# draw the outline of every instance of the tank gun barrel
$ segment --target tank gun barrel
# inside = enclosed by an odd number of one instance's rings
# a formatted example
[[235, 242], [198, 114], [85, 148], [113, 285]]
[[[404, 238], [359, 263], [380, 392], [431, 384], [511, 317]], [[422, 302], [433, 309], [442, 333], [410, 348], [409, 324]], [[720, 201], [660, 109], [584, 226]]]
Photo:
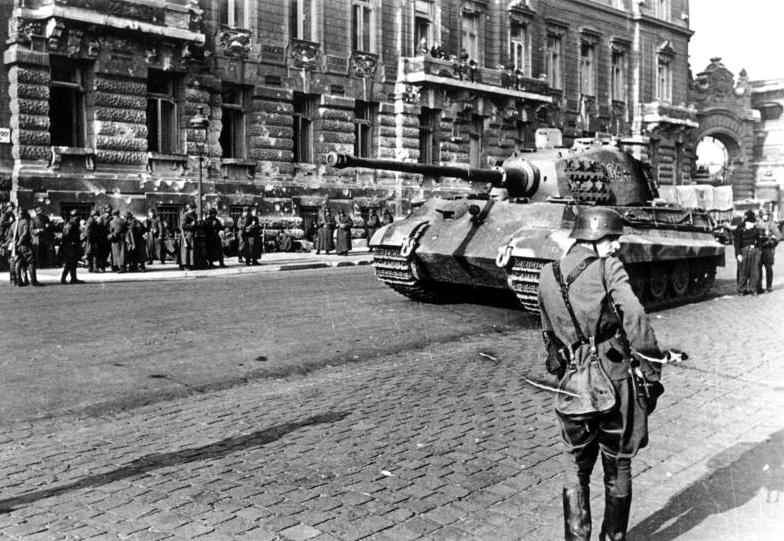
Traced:
[[493, 169], [472, 168], [467, 166], [444, 166], [429, 164], [406, 162], [392, 160], [359, 158], [346, 153], [330, 152], [327, 157], [327, 164], [338, 169], [353, 167], [360, 167], [420, 174], [435, 177], [452, 177], [472, 181], [496, 183], [501, 184], [503, 172]]
[[418, 174], [435, 177], [451, 177], [471, 181], [489, 183], [493, 186], [507, 189], [511, 197], [529, 197], [536, 192], [539, 182], [539, 174], [535, 167], [528, 165], [524, 168], [510, 167], [497, 167], [490, 169], [474, 168], [466, 166], [446, 166], [378, 159], [359, 158], [346, 153], [330, 152], [327, 156], [328, 165], [340, 169], [352, 167], [358, 167]]

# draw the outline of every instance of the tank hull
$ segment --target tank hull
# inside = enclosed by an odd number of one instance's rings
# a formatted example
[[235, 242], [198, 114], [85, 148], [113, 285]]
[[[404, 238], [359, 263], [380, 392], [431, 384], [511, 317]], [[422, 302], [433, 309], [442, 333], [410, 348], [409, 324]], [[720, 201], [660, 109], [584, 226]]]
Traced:
[[[416, 292], [412, 297], [419, 300], [438, 301], [468, 288], [490, 288], [514, 293], [526, 311], [537, 312], [538, 272], [546, 263], [562, 257], [574, 242], [568, 235], [574, 221], [575, 205], [556, 202], [517, 203], [467, 199], [453, 200], [431, 198], [418, 207], [406, 218], [379, 230], [369, 242], [376, 254], [375, 264], [379, 278], [404, 294], [408, 294], [404, 282], [415, 286]], [[724, 266], [724, 246], [714, 240], [707, 214], [679, 209], [648, 207], [613, 207], [627, 218], [627, 223], [618, 255], [628, 269], [633, 285], [648, 306], [657, 306], [667, 302], [697, 299], [704, 296], [712, 283], [716, 266]]]

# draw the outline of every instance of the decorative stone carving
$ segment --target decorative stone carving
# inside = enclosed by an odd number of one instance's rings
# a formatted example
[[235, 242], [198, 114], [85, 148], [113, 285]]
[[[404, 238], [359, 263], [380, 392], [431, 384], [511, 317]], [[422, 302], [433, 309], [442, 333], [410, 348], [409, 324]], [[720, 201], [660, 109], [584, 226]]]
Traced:
[[420, 91], [420, 87], [413, 85], [406, 85], [404, 90], [401, 95], [401, 99], [406, 103], [412, 104], [419, 103], [421, 98]]
[[41, 22], [18, 18], [20, 19], [13, 19], [9, 27], [9, 38], [20, 43], [30, 44], [34, 35], [42, 35], [43, 31]]
[[307, 70], [315, 70], [319, 63], [320, 44], [308, 41], [295, 39], [290, 39], [289, 50], [290, 67], [299, 68]]
[[55, 0], [55, 4], [85, 9], [107, 15], [144, 21], [149, 23], [161, 25], [165, 23], [165, 7], [158, 5], [129, 2], [126, 0]]
[[698, 74], [696, 78], [690, 85], [693, 92], [693, 97], [696, 102], [701, 103], [719, 103], [734, 99], [737, 96], [742, 96], [743, 93], [737, 94], [735, 91], [736, 85], [732, 74], [721, 62], [721, 58], [715, 56], [706, 70]]
[[71, 28], [67, 31], [66, 47], [65, 52], [67, 56], [72, 58], [79, 56], [82, 48], [82, 39], [84, 35], [83, 31]]
[[159, 52], [158, 46], [148, 45], [145, 50], [144, 54], [145, 58], [144, 59], [146, 64], [152, 64], [156, 63], [158, 58]]
[[231, 29], [222, 32], [219, 37], [219, 41], [223, 49], [224, 54], [232, 58], [245, 60], [248, 58], [252, 48], [252, 37], [249, 31], [236, 29]]
[[352, 74], [358, 77], [375, 79], [375, 77], [378, 66], [378, 55], [371, 53], [357, 51], [353, 51], [350, 60], [351, 70]]
[[188, 8], [189, 16], [189, 31], [200, 32], [202, 31], [203, 17], [203, 10], [200, 6], [199, 0], [187, 0], [186, 7]]
[[63, 21], [55, 18], [48, 20], [45, 32], [45, 36], [47, 39], [47, 45], [51, 51], [59, 51], [63, 46], [62, 40], [65, 29], [65, 25]]

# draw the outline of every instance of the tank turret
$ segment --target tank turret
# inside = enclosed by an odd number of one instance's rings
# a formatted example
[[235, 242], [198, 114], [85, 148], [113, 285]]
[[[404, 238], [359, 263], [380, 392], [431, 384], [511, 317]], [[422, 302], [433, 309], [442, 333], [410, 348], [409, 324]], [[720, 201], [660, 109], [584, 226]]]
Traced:
[[[452, 177], [472, 181], [478, 190], [485, 183], [484, 196], [459, 199], [430, 198], [413, 208], [407, 217], [382, 228], [370, 239], [377, 276], [392, 288], [413, 299], [432, 302], [457, 297], [464, 289], [512, 290], [526, 311], [537, 312], [538, 279], [541, 268], [548, 262], [561, 257], [575, 242], [567, 236], [582, 205], [600, 205], [614, 208], [625, 221], [619, 256], [628, 270], [632, 285], [647, 307], [704, 297], [714, 280], [716, 267], [724, 265], [724, 246], [714, 240], [710, 215], [706, 211], [659, 204], [658, 188], [649, 166], [623, 150], [623, 141], [590, 141], [568, 148], [553, 148], [517, 153], [495, 167], [485, 169], [456, 165], [438, 165], [358, 158], [336, 152], [328, 155], [328, 164], [336, 168], [357, 167], [422, 174], [435, 178]], [[510, 197], [498, 199], [489, 196], [493, 188], [504, 188]]]

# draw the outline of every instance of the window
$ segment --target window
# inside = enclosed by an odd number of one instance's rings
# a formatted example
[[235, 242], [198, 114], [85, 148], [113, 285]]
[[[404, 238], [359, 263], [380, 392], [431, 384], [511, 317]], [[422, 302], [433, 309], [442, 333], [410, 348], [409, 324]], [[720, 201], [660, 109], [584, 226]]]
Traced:
[[355, 141], [354, 154], [358, 157], [371, 157], [373, 154], [372, 133], [376, 109], [375, 104], [367, 102], [357, 101], [355, 107], [355, 120]]
[[484, 118], [479, 115], [472, 115], [472, 129], [470, 135], [469, 151], [470, 153], [470, 166], [477, 168], [482, 167], [481, 161], [482, 157], [484, 126]]
[[611, 58], [611, 98], [613, 101], [626, 102], [626, 56], [625, 51], [613, 48]]
[[167, 224], [169, 233], [172, 234], [180, 225], [180, 216], [183, 211], [183, 207], [179, 205], [173, 205], [168, 204], [164, 205], [157, 205], [157, 216]]
[[657, 60], [656, 100], [667, 103], [671, 102], [672, 98], [671, 58], [662, 55], [658, 55]]
[[515, 70], [519, 70], [524, 74], [528, 73], [527, 66], [527, 40], [527, 30], [525, 26], [517, 23], [512, 23], [510, 30], [510, 48], [509, 50], [510, 60]]
[[316, 22], [317, 20], [316, 15], [317, 0], [291, 0], [290, 7], [290, 29], [291, 37], [298, 39], [312, 41], [317, 41], [317, 36], [316, 32], [317, 26]]
[[366, 0], [354, 0], [352, 12], [352, 49], [367, 52], [375, 52], [375, 27], [373, 13], [373, 6], [372, 1]]
[[561, 59], [562, 55], [562, 40], [560, 36], [554, 35], [548, 35], [547, 40], [545, 56], [545, 66], [547, 79], [553, 89], [562, 89]]
[[595, 76], [596, 72], [595, 63], [595, 47], [590, 43], [583, 41], [580, 48], [580, 90], [583, 95], [592, 96], [596, 96], [596, 85]]
[[314, 98], [303, 93], [295, 92], [293, 105], [294, 109], [294, 163], [313, 163], [313, 142], [312, 123], [314, 119], [316, 107]]
[[50, 65], [51, 75], [49, 109], [51, 146], [81, 147], [85, 146], [85, 117], [84, 96], [85, 90], [83, 70], [71, 60], [66, 61], [52, 56]]
[[655, 17], [665, 21], [670, 21], [670, 13], [671, 9], [670, 4], [670, 0], [653, 0], [653, 8]]
[[420, 123], [419, 136], [420, 163], [436, 164], [440, 162], [439, 143], [440, 111], [434, 109], [422, 108], [419, 118]]
[[436, 46], [433, 30], [434, 27], [433, 4], [430, 0], [416, 0], [415, 5], [414, 28], [414, 49], [416, 55], [427, 54], [432, 46]]
[[243, 215], [243, 211], [244, 205], [238, 205], [234, 204], [229, 206], [229, 216], [232, 220], [236, 227], [238, 218]]
[[222, 126], [219, 140], [222, 150], [222, 158], [245, 158], [245, 111], [247, 92], [243, 87], [224, 83], [221, 90], [222, 104]]
[[220, 0], [220, 23], [232, 27], [249, 28], [249, 0]]
[[177, 110], [175, 98], [175, 84], [173, 78], [163, 72], [155, 70], [149, 70], [147, 84], [147, 108], [148, 150], [152, 152], [171, 154], [178, 152], [177, 137]]
[[461, 47], [469, 56], [469, 58], [479, 61], [479, 18], [477, 14], [464, 12], [462, 16], [461, 39]]

